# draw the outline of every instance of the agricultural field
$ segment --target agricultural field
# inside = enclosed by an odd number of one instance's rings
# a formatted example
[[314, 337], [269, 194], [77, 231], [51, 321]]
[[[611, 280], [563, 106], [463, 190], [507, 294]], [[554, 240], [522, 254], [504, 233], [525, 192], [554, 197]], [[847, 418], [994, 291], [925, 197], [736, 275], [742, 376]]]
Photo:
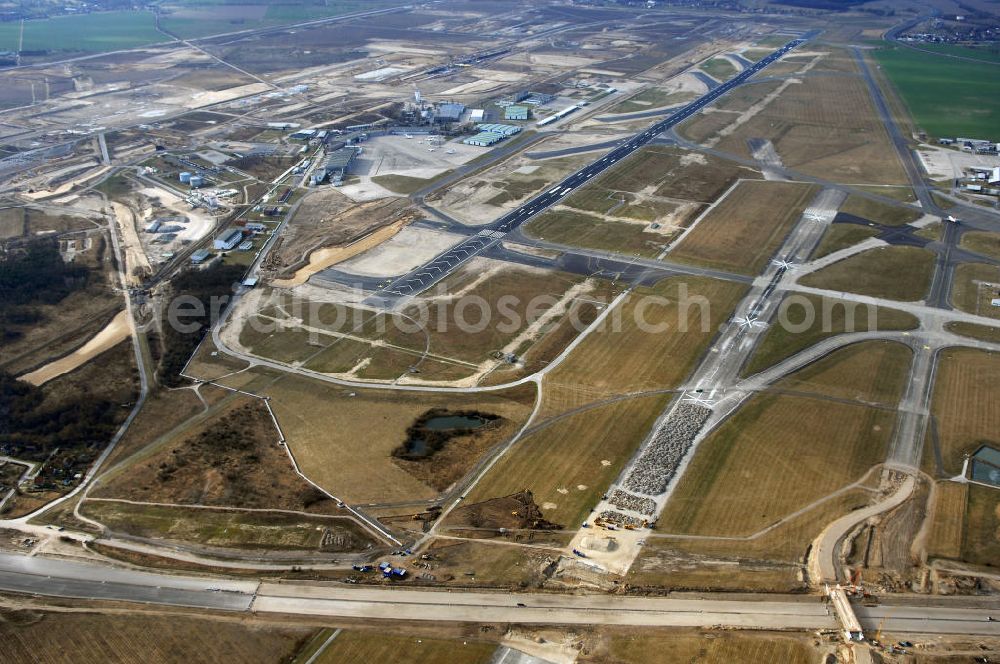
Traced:
[[[850, 302], [808, 294], [799, 294], [786, 298], [780, 306], [779, 312], [784, 311], [790, 325], [782, 325], [780, 318], [769, 329], [743, 370], [744, 375], [755, 374], [829, 337], [848, 332], [883, 330], [909, 330], [918, 327], [918, 320], [908, 313], [883, 307], [875, 307], [873, 312], [869, 307]], [[805, 326], [808, 319], [807, 310], [817, 313], [810, 324]], [[800, 325], [806, 328], [799, 330]]]
[[364, 2], [356, 0], [339, 0], [335, 3], [311, 2], [292, 4], [270, 5], [264, 2], [247, 0], [232, 4], [201, 0], [169, 0], [161, 5], [165, 14], [160, 23], [165, 29], [185, 39], [205, 37], [210, 35], [257, 29], [338, 16], [353, 12], [377, 9], [383, 6], [393, 6], [386, 0], [371, 0]]
[[759, 181], [743, 181], [710, 212], [668, 253], [670, 259], [755, 275], [763, 269], [808, 204], [815, 193], [815, 187], [803, 184]]
[[286, 625], [277, 626], [210, 617], [191, 617], [173, 614], [166, 615], [144, 614], [140, 612], [103, 614], [71, 611], [54, 611], [46, 613], [31, 609], [19, 610], [1, 609], [0, 614], [0, 640], [4, 645], [4, 661], [9, 664], [54, 664], [70, 661], [117, 662], [238, 661], [250, 664], [269, 664], [290, 659], [316, 629]]
[[885, 47], [874, 51], [873, 56], [902, 98], [917, 125], [932, 137], [965, 136], [975, 138], [991, 138], [1000, 122], [1000, 82], [995, 74], [995, 65], [938, 56], [902, 47]]
[[1000, 267], [984, 263], [962, 263], [955, 268], [951, 295], [951, 302], [959, 310], [991, 318], [1000, 318], [1000, 309], [994, 307], [991, 303], [1000, 287]]
[[[930, 284], [934, 266], [935, 253], [925, 249], [903, 246], [888, 246], [875, 248], [856, 254], [801, 277], [798, 283], [807, 286], [841, 292], [853, 293], [907, 302], [924, 299]], [[859, 279], [859, 275], [864, 275], [864, 279]]]
[[339, 633], [313, 662], [317, 664], [329, 664], [402, 661], [412, 664], [488, 664], [497, 647], [494, 643], [465, 640], [450, 640], [392, 634], [386, 634], [384, 630], [371, 631], [349, 630]]
[[[491, 447], [509, 439], [523, 424], [534, 404], [534, 387], [530, 385], [503, 391], [462, 396], [416, 392], [402, 393], [379, 390], [349, 390], [307, 379], [288, 376], [261, 390], [271, 398], [270, 404], [287, 439], [287, 444], [305, 475], [343, 500], [353, 503], [386, 503], [430, 499], [439, 493], [429, 484], [437, 478], [461, 476]], [[407, 430], [420, 415], [436, 407], [456, 411], [477, 411], [502, 416], [500, 425], [485, 432], [449, 441], [449, 446], [424, 462], [404, 462], [392, 456], [393, 451], [407, 440]], [[406, 463], [426, 464], [411, 471]]]
[[545, 519], [567, 527], [575, 527], [595, 504], [645, 437], [669, 398], [661, 395], [635, 398], [603, 405], [597, 404], [580, 412], [533, 426], [530, 433], [516, 443], [467, 495], [466, 502], [470, 504], [515, 493], [524, 489], [532, 491]]
[[997, 432], [1000, 428], [1000, 412], [995, 406], [997, 398], [997, 387], [1000, 383], [1000, 354], [964, 348], [951, 348], [940, 351], [931, 410], [936, 420], [944, 476], [949, 477], [960, 473], [964, 455], [974, 452], [984, 441], [997, 441]]
[[[137, 47], [153, 43], [171, 41], [170, 37], [156, 30], [154, 15], [146, 11], [112, 11], [30, 20], [24, 23], [23, 51], [41, 51], [97, 53]], [[0, 23], [0, 49], [16, 50], [20, 25], [16, 22]]]
[[[548, 388], [560, 386], [593, 400], [615, 394], [676, 387], [686, 378], [723, 321], [727, 319], [746, 289], [742, 284], [699, 278], [672, 277], [650, 288], [638, 288], [605, 322], [604, 328], [593, 331], [558, 367], [546, 375], [545, 409], [555, 407], [550, 402]], [[698, 306], [698, 302], [708, 302], [705, 307]]]

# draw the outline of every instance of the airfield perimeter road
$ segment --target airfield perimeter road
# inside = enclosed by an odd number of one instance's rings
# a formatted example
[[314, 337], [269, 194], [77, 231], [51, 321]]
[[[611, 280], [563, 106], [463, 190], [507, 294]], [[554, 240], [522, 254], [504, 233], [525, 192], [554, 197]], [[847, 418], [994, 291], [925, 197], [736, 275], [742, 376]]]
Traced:
[[[106, 565], [0, 553], [0, 591], [92, 600], [111, 600], [227, 611], [377, 619], [534, 624], [598, 624], [701, 627], [720, 626], [773, 629], [835, 629], [838, 623], [826, 604], [815, 597], [796, 595], [748, 595], [737, 598], [707, 599], [697, 596], [641, 598], [602, 595], [567, 595], [466, 591], [442, 591], [272, 583], [177, 575], [110, 567]], [[992, 608], [958, 608], [945, 601], [933, 606], [891, 605], [858, 609], [863, 624], [870, 629], [884, 620], [883, 629], [894, 633], [1000, 635], [1000, 624], [985, 620]]]
[[789, 42], [728, 81], [629, 139], [603, 156], [563, 180], [544, 193], [533, 198], [499, 219], [482, 228], [478, 233], [389, 284], [378, 294], [368, 298], [369, 304], [390, 307], [399, 299], [418, 294], [452, 272], [454, 269], [498, 244], [508, 233], [517, 228], [534, 216], [562, 200], [566, 195], [651, 142], [656, 136], [697, 113], [806, 41], [801, 38]]

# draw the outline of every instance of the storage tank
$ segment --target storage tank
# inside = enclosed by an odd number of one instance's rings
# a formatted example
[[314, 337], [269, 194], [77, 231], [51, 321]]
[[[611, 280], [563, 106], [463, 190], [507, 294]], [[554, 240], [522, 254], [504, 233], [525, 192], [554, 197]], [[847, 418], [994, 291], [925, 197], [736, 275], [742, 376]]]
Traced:
[[204, 177], [197, 175], [193, 175], [189, 177], [189, 183], [192, 188], [196, 188], [202, 186], [204, 183]]
[[180, 172], [179, 177], [179, 181], [182, 183], [189, 183], [191, 179], [192, 175], [190, 172]]

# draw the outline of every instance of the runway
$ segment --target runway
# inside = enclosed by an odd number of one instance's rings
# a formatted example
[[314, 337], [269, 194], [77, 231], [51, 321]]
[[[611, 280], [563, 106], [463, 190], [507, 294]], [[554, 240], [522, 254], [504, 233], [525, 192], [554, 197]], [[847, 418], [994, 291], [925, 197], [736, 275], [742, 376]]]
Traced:
[[445, 277], [461, 265], [491, 249], [513, 231], [533, 217], [561, 201], [575, 190], [654, 140], [658, 135], [697, 113], [723, 95], [742, 84], [793, 49], [805, 42], [806, 37], [791, 41], [743, 71], [730, 80], [712, 89], [701, 97], [625, 141], [604, 155], [492, 223], [482, 228], [477, 233], [407, 274], [394, 279], [383, 289], [366, 300], [366, 304], [390, 308], [400, 299], [418, 294]]

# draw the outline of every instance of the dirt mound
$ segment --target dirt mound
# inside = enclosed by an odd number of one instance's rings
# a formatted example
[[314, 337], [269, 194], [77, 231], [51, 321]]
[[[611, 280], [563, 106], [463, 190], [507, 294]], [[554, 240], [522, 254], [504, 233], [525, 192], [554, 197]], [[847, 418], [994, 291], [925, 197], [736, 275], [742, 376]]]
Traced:
[[563, 526], [545, 520], [538, 505], [534, 502], [533, 493], [527, 489], [517, 493], [464, 506], [453, 513], [453, 525], [462, 525], [474, 528], [560, 530]]

